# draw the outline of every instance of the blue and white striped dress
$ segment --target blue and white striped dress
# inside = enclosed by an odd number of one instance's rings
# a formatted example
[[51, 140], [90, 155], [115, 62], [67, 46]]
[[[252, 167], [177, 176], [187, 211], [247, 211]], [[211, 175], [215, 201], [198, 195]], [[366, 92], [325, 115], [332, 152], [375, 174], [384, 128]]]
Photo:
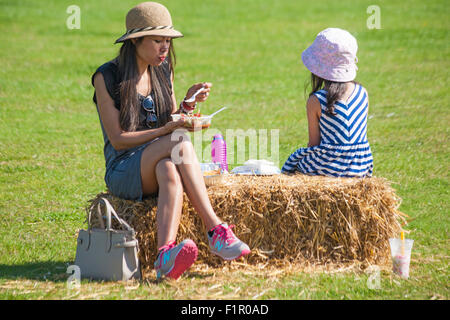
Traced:
[[282, 168], [282, 173], [291, 173], [298, 171], [305, 174], [314, 175], [321, 175], [337, 177], [368, 177], [372, 176], [373, 166], [373, 159], [369, 143], [367, 139], [368, 97], [365, 88], [358, 84], [356, 84], [352, 94], [347, 100], [348, 104], [338, 100], [335, 104], [335, 111], [336, 115], [330, 115], [326, 113], [327, 107], [326, 90], [319, 90], [313, 94], [319, 99], [321, 107], [321, 115], [319, 120], [320, 134], [321, 140], [320, 145], [311, 147], [301, 148], [292, 153]]

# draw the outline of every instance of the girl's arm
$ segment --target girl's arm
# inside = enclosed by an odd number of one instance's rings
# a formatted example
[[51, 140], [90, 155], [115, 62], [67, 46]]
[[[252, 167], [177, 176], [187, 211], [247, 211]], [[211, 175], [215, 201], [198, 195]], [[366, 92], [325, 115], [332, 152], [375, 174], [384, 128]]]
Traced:
[[315, 146], [319, 145], [321, 140], [320, 135], [319, 121], [321, 113], [321, 109], [319, 99], [313, 95], [308, 98], [306, 109], [307, 109], [308, 128], [309, 136], [308, 148], [309, 147]]
[[135, 132], [126, 132], [121, 129], [119, 118], [120, 112], [115, 108], [113, 99], [110, 96], [106, 88], [103, 76], [101, 73], [97, 73], [94, 78], [94, 84], [99, 112], [102, 123], [108, 137], [114, 149], [119, 150], [129, 149], [130, 148], [141, 145], [156, 138], [170, 133], [177, 128], [181, 127], [184, 123], [183, 118], [176, 122], [168, 122], [165, 126], [158, 128]]

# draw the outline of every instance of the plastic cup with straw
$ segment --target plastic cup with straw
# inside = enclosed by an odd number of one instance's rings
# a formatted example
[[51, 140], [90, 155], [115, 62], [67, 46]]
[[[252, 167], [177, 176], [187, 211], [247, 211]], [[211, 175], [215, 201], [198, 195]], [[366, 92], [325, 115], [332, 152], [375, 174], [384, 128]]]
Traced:
[[403, 278], [407, 279], [409, 276], [409, 271], [411, 251], [414, 240], [410, 239], [405, 239], [403, 230], [400, 235], [400, 239], [393, 238], [389, 239], [390, 246], [393, 266], [393, 272], [399, 275]]

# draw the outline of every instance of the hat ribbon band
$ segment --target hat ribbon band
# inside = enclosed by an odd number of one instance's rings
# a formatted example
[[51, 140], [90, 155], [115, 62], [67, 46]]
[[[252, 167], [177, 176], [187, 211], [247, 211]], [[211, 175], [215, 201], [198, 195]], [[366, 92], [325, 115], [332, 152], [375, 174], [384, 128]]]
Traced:
[[143, 31], [157, 30], [164, 29], [173, 29], [173, 26], [149, 26], [151, 27], [139, 28], [138, 28], [127, 30], [126, 35], [127, 35]]

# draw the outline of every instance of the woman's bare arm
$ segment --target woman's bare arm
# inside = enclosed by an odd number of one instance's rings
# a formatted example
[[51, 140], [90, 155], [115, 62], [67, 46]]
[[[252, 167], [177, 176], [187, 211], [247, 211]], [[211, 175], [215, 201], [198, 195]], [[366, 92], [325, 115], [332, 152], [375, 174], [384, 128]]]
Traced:
[[113, 100], [107, 91], [102, 73], [97, 73], [94, 78], [94, 85], [96, 92], [97, 103], [101, 120], [107, 135], [114, 149], [119, 150], [127, 149], [141, 145], [158, 137], [169, 134], [175, 129], [183, 125], [183, 120], [175, 122], [168, 122], [165, 126], [155, 129], [133, 132], [126, 132], [121, 129], [119, 119], [120, 112], [115, 108]]

